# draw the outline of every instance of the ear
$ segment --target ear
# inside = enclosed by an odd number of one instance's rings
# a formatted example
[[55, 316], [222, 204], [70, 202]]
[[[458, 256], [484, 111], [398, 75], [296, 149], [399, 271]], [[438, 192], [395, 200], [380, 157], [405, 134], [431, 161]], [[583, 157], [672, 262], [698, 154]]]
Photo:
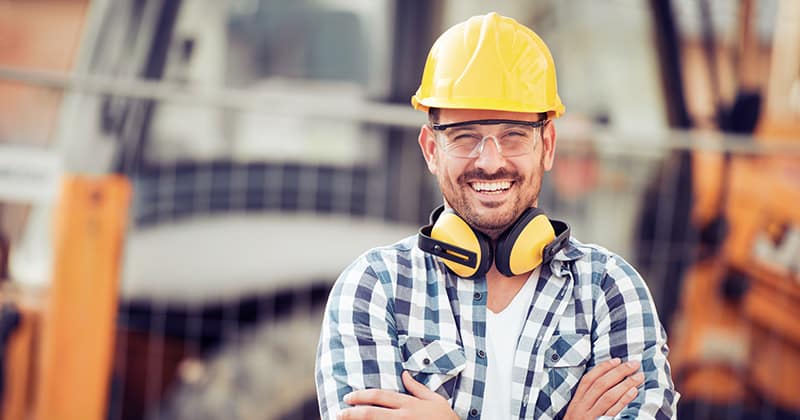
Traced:
[[542, 133], [542, 162], [545, 171], [549, 171], [552, 168], [554, 161], [556, 145], [556, 133], [553, 121], [549, 121], [545, 126]]
[[427, 125], [423, 125], [420, 130], [418, 141], [429, 170], [433, 174], [437, 174], [438, 160], [436, 139], [433, 130]]

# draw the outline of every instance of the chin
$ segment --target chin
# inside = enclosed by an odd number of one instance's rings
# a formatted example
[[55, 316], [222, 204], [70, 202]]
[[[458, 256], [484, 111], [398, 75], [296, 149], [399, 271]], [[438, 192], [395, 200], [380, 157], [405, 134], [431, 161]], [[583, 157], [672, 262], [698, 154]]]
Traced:
[[468, 223], [480, 230], [491, 231], [503, 231], [511, 225], [516, 219], [514, 215], [504, 214], [503, 215], [492, 217], [475, 217], [474, 220], [467, 220]]

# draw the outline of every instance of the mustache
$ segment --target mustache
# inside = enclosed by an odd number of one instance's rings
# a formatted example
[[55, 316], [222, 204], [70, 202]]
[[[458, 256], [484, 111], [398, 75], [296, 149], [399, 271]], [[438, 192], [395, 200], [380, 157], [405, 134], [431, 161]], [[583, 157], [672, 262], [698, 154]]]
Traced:
[[491, 181], [503, 179], [510, 179], [513, 181], [520, 181], [520, 177], [518, 173], [501, 168], [500, 170], [491, 174], [479, 169], [476, 169], [465, 172], [458, 177], [459, 183], [464, 183], [468, 180], [474, 180], [478, 179], [482, 181]]

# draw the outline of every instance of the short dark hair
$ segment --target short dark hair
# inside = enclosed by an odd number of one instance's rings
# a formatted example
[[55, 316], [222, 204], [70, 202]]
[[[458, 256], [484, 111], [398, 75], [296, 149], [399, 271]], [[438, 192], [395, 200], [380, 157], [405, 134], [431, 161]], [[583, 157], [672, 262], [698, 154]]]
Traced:
[[428, 111], [428, 118], [429, 124], [435, 124], [439, 122], [440, 113], [440, 109], [438, 108], [430, 107]]

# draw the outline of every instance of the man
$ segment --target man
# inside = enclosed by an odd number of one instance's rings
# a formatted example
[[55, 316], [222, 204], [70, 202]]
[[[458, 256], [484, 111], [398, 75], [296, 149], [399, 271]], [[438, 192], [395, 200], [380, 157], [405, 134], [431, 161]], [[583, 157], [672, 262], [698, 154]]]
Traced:
[[429, 113], [429, 123], [420, 129], [419, 142], [430, 171], [437, 177], [446, 205], [432, 213], [432, 222], [416, 235], [389, 246], [370, 250], [348, 267], [336, 282], [326, 308], [317, 359], [317, 388], [322, 418], [365, 419], [418, 418], [445, 419], [569, 418], [578, 419], [618, 415], [622, 418], [673, 418], [678, 397], [670, 377], [665, 334], [643, 280], [624, 260], [604, 249], [570, 239], [567, 224], [546, 218], [536, 207], [543, 176], [553, 165], [557, 133], [551, 120], [565, 112], [557, 93], [553, 60], [545, 44], [534, 32], [511, 19], [492, 13], [472, 18], [447, 30], [432, 47], [413, 106]]

